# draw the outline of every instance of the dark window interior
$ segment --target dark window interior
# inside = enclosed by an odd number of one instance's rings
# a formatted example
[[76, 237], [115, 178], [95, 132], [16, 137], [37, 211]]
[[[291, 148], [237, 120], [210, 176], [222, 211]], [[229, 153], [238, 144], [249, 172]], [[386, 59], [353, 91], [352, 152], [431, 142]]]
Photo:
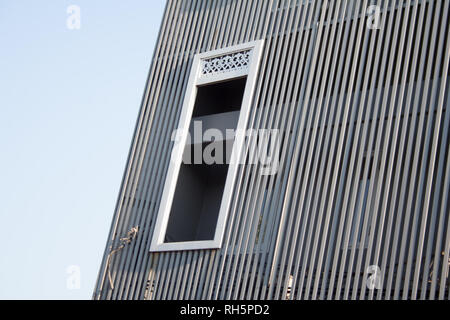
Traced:
[[240, 110], [245, 87], [246, 81], [246, 77], [238, 79], [200, 86], [197, 89], [197, 95], [192, 117], [196, 117]]
[[213, 240], [227, 173], [228, 169], [228, 165], [208, 165], [204, 164], [196, 165], [188, 165], [182, 164], [176, 187], [174, 199], [172, 206], [165, 238], [165, 242], [173, 242], [203, 240]]
[[[233, 144], [233, 140], [207, 141], [192, 139], [191, 143], [186, 147], [178, 177], [165, 236], [165, 243], [176, 242], [210, 240], [214, 239], [215, 232], [227, 175], [229, 151]], [[227, 129], [236, 129], [238, 114], [241, 107], [246, 81], [246, 77], [223, 82], [206, 85], [198, 87], [191, 124], [194, 120], [201, 121], [205, 128], [212, 127], [223, 131]], [[226, 160], [219, 163], [208, 164], [203, 161], [197, 163], [194, 159], [194, 153], [196, 149], [204, 150], [212, 143], [225, 146], [224, 154], [219, 157]], [[186, 155], [189, 150], [191, 155]], [[187, 162], [187, 158], [192, 160]]]

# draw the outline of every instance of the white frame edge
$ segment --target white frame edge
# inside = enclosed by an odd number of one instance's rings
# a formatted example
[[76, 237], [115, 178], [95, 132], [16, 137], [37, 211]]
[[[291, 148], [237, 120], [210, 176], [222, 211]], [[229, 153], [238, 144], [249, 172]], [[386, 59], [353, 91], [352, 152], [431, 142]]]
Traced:
[[[239, 164], [232, 161], [229, 165], [223, 194], [216, 226], [214, 240], [193, 241], [164, 243], [164, 239], [167, 228], [169, 217], [184, 150], [191, 120], [198, 86], [240, 77], [247, 76], [245, 88], [237, 127], [237, 131], [246, 129], [258, 73], [264, 40], [258, 40], [242, 44], [203, 53], [196, 54], [193, 61], [179, 122], [177, 129], [182, 129], [182, 135], [179, 142], [182, 147], [179, 152], [172, 152], [159, 209], [150, 247], [151, 252], [209, 249], [217, 249], [221, 247], [233, 189]], [[202, 59], [207, 59], [251, 49], [251, 55], [248, 70], [242, 72], [242, 70], [228, 72], [201, 78], [200, 73]], [[240, 159], [243, 148], [244, 138], [234, 141], [231, 159]]]

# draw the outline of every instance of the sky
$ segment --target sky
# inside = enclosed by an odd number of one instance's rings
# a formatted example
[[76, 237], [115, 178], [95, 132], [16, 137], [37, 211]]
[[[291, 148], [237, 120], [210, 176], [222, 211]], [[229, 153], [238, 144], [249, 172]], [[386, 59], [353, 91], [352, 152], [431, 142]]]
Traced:
[[0, 299], [91, 299], [105, 246], [143, 92], [165, 6], [165, 0], [69, 0], [0, 0], [0, 229], [2, 237], [0, 251]]

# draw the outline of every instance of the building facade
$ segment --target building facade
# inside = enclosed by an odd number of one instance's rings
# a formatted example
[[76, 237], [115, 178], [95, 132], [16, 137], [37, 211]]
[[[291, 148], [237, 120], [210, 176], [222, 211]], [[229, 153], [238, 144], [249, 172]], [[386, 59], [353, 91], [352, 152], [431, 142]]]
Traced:
[[449, 205], [450, 172], [449, 135], [449, 75], [450, 41], [449, 0], [169, 0], [166, 6], [105, 251], [94, 294], [96, 299], [449, 299], [450, 234]]

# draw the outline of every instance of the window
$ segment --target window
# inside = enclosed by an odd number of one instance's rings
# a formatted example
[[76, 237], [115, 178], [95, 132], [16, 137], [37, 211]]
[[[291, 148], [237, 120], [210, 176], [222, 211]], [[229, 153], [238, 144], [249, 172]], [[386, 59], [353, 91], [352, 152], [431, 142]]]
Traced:
[[235, 134], [246, 129], [262, 47], [262, 40], [195, 55], [177, 131], [174, 135], [175, 141], [151, 244], [150, 251], [164, 251], [220, 248], [223, 236], [235, 178], [239, 162], [233, 159], [240, 159], [245, 137]]

